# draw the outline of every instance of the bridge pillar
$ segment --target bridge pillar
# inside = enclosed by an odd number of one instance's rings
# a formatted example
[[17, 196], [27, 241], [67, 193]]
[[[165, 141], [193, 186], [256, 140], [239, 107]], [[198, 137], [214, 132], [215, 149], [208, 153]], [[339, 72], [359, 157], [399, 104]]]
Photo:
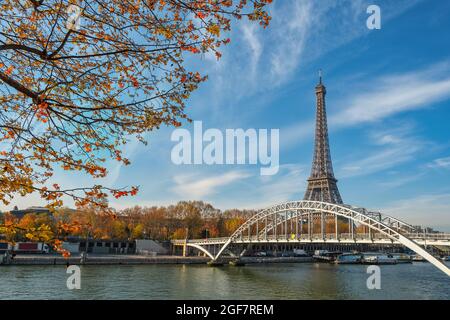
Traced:
[[338, 234], [338, 219], [336, 214], [335, 217], [335, 237], [337, 241], [339, 239]]
[[277, 220], [277, 215], [275, 212], [274, 217], [274, 229], [273, 227], [274, 233], [274, 237], [276, 240], [277, 236], [277, 225], [278, 227]]
[[287, 221], [288, 213], [289, 212], [285, 211], [285, 216], [284, 231], [284, 237], [287, 241], [288, 237], [288, 232], [287, 228], [288, 226]]
[[302, 236], [303, 234], [303, 216], [301, 216], [300, 225], [300, 232]]
[[351, 225], [351, 235], [352, 239], [355, 239], [354, 230], [354, 225], [353, 221], [350, 221]]
[[324, 231], [325, 226], [324, 219], [324, 214], [322, 211], [321, 215], [320, 220], [321, 218], [321, 238], [324, 239], [325, 239], [325, 231], [324, 233], [325, 229]]
[[267, 241], [267, 232], [268, 220], [266, 216], [265, 220], [265, 224], [264, 231], [265, 232], [264, 236], [264, 240]]
[[187, 257], [187, 249], [188, 251], [187, 245], [187, 241], [185, 241], [183, 245], [183, 257]]
[[293, 234], [294, 230], [293, 232], [294, 229], [293, 228], [293, 221], [292, 217], [293, 217], [291, 212], [290, 221], [290, 234]]
[[311, 212], [309, 212], [308, 215], [308, 236], [310, 240], [312, 240], [311, 223], [312, 223], [311, 220]]
[[256, 240], [259, 241], [259, 220], [257, 220], [256, 223]]

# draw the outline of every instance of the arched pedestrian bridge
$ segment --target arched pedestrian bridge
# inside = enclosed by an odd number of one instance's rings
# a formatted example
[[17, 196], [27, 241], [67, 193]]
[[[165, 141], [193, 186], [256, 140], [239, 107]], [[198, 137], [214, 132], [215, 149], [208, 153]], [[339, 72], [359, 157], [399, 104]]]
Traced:
[[437, 259], [426, 250], [426, 246], [446, 247], [450, 248], [450, 234], [436, 233], [430, 234], [418, 233], [413, 226], [395, 218], [379, 213], [370, 212], [366, 209], [315, 201], [294, 201], [273, 206], [257, 213], [240, 226], [230, 237], [189, 240], [173, 240], [172, 244], [176, 246], [193, 247], [205, 253], [214, 261], [220, 258], [225, 251], [233, 244], [304, 244], [308, 243], [321, 244], [371, 244], [386, 245], [397, 244], [405, 246], [420, 255], [449, 276], [450, 270], [443, 262]]

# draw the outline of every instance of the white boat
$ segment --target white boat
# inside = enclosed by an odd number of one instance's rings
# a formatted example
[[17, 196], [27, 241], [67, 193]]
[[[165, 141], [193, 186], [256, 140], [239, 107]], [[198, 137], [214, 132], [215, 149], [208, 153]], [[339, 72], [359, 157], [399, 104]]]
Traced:
[[293, 252], [296, 257], [305, 257], [309, 256], [307, 252], [305, 250], [299, 249], [294, 249]]
[[360, 254], [349, 253], [345, 253], [338, 256], [335, 261], [336, 264], [360, 264], [362, 261], [362, 255]]
[[314, 256], [322, 256], [327, 254], [330, 252], [327, 250], [315, 250], [314, 252]]
[[412, 256], [412, 261], [415, 262], [426, 262], [427, 260], [421, 256], [417, 254]]
[[330, 252], [326, 250], [317, 250], [314, 252], [313, 259], [320, 262], [333, 262], [337, 259], [335, 258], [343, 253], [341, 252]]
[[396, 258], [397, 263], [412, 263], [412, 257], [410, 255], [402, 253], [395, 253], [391, 255], [395, 260]]
[[391, 256], [381, 253], [363, 253], [363, 257], [362, 262], [365, 264], [374, 264], [378, 265], [393, 264], [397, 264], [397, 260]]
[[450, 261], [450, 256], [444, 256], [440, 259], [443, 261]]

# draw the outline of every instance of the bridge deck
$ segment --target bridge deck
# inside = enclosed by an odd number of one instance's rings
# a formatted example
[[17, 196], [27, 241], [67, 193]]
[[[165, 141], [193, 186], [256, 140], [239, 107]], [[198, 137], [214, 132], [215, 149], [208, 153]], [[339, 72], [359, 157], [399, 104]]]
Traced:
[[[286, 237], [285, 235], [275, 237], [271, 235], [266, 237], [262, 236], [245, 236], [239, 237], [233, 242], [237, 244], [266, 243], [287, 243], [291, 244], [300, 243], [315, 243], [348, 244], [400, 244], [400, 242], [379, 234], [375, 235], [367, 234], [358, 234], [353, 237], [349, 234], [342, 234], [337, 238], [333, 235], [322, 236], [321, 234], [315, 234], [310, 237], [306, 235]], [[407, 234], [406, 236], [421, 245], [444, 246], [450, 246], [450, 234]], [[187, 244], [208, 245], [224, 245], [229, 239], [227, 236], [222, 238], [197, 239], [187, 240]], [[180, 246], [185, 244], [185, 240], [172, 240], [172, 244], [176, 246]]]

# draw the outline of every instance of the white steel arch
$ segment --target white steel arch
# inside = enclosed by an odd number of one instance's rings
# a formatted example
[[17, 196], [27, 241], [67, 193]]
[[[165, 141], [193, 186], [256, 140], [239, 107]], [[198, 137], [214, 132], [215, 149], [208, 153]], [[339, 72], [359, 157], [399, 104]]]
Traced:
[[362, 213], [373, 218], [382, 222], [394, 228], [398, 229], [407, 233], [416, 233], [417, 229], [413, 226], [401, 220], [383, 213], [379, 212], [373, 212], [369, 211], [364, 208], [356, 207], [348, 207], [356, 211], [362, 211]]
[[[413, 226], [393, 217], [377, 212], [370, 212], [364, 209], [360, 208], [355, 209], [354, 207], [344, 206], [359, 212], [363, 214], [387, 225], [393, 229], [402, 233], [410, 234], [418, 232]], [[294, 219], [292, 218], [307, 219], [311, 209], [294, 209], [290, 215], [279, 215], [279, 219], [277, 219], [276, 224], [271, 223], [271, 224], [265, 226], [265, 228], [259, 231], [260, 236], [265, 234], [263, 233], [268, 233], [276, 227], [281, 226], [287, 221]], [[279, 212], [287, 212], [286, 210]]]
[[191, 243], [187, 243], [186, 245], [190, 247], [196, 248], [197, 249], [203, 252], [209, 256], [212, 260], [216, 260], [216, 257], [212, 254], [206, 249], [204, 248], [200, 245]]
[[[225, 249], [247, 230], [257, 223], [263, 221], [267, 221], [266, 218], [276, 217], [283, 212], [290, 211], [306, 213], [321, 213], [330, 214], [346, 218], [352, 221], [359, 223], [385, 235], [390, 238], [402, 244], [420, 255], [449, 276], [450, 276], [450, 269], [442, 262], [433, 256], [414, 241], [401, 234], [394, 226], [390, 226], [381, 221], [371, 216], [346, 206], [316, 201], [293, 201], [279, 204], [263, 210], [254, 215], [238, 228], [223, 245], [213, 260], [217, 260], [221, 255]], [[205, 249], [200, 249], [205, 253]], [[208, 256], [212, 256], [209, 252]]]

